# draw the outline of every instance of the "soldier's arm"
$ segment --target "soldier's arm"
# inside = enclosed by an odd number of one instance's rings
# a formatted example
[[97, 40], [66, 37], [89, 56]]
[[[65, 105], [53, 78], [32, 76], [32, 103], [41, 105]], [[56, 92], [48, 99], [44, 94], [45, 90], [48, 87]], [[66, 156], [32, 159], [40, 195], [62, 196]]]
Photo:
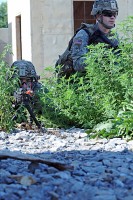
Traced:
[[87, 47], [89, 39], [89, 35], [85, 32], [87, 31], [81, 30], [76, 34], [76, 35], [73, 40], [72, 49], [71, 47], [72, 54], [73, 66], [75, 71], [83, 71], [85, 70], [85, 66], [86, 66], [84, 62], [85, 60], [85, 55], [88, 51]]

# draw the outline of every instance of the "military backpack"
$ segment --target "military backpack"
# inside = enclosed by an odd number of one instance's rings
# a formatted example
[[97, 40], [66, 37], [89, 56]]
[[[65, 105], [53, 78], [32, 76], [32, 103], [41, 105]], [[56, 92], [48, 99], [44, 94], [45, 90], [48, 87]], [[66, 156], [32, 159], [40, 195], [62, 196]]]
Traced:
[[55, 70], [58, 77], [59, 78], [63, 77], [68, 78], [73, 74], [75, 73], [75, 71], [73, 67], [73, 62], [71, 54], [71, 48], [73, 43], [73, 39], [78, 32], [82, 29], [88, 34], [89, 38], [88, 45], [92, 44], [96, 44], [100, 42], [106, 43], [110, 47], [116, 48], [118, 46], [118, 42], [116, 39], [115, 42], [113, 42], [104, 35], [99, 29], [97, 30], [95, 30], [95, 26], [94, 24], [90, 24], [82, 23], [80, 27], [81, 28], [78, 28], [76, 32], [72, 38], [70, 40], [66, 49], [62, 55], [59, 55], [59, 57], [55, 65]]

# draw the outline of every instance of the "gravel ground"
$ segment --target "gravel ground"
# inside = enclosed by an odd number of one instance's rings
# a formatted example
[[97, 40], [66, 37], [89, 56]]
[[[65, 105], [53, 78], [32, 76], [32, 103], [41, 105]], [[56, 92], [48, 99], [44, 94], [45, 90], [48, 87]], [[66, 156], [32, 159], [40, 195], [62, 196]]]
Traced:
[[[67, 130], [59, 129], [48, 129], [46, 133], [39, 133], [34, 131], [16, 130], [15, 132], [8, 134], [4, 132], [0, 131], [0, 200], [105, 200], [133, 200], [133, 141], [127, 141], [119, 138], [109, 139], [89, 139], [84, 130], [82, 129], [72, 128]], [[65, 170], [60, 170], [56, 165], [52, 166], [51, 163], [57, 163], [61, 166], [66, 166]], [[50, 162], [50, 164], [43, 163], [42, 160]], [[25, 158], [25, 160], [17, 159], [19, 158]], [[14, 155], [14, 159], [10, 157]], [[39, 160], [36, 162], [32, 160], [34, 160]]]

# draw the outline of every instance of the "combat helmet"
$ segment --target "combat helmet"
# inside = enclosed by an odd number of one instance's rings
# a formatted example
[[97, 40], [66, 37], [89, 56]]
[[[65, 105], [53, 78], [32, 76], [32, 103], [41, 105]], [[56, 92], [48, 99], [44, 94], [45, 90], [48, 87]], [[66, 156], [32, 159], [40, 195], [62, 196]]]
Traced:
[[92, 12], [91, 10], [91, 15], [96, 16], [98, 14], [102, 13], [103, 10], [109, 10], [115, 12], [119, 13], [118, 12], [118, 5], [116, 0], [95, 0], [95, 1], [93, 5]]
[[36, 81], [40, 78], [37, 74], [34, 66], [30, 61], [24, 60], [17, 60], [19, 61], [15, 61], [11, 66], [11, 67], [15, 67], [16, 71], [17, 72], [20, 79], [23, 78], [31, 78]]

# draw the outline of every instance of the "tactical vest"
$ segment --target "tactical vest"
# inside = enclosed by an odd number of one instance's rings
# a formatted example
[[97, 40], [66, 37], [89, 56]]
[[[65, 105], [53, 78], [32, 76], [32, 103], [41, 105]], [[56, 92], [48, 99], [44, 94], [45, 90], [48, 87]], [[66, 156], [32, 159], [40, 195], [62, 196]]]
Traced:
[[[69, 78], [71, 74], [75, 73], [75, 71], [73, 67], [73, 61], [71, 55], [71, 49], [73, 41], [73, 39], [78, 32], [82, 29], [88, 34], [89, 38], [88, 45], [95, 44], [93, 45], [100, 43], [106, 43], [108, 48], [117, 48], [118, 46], [118, 40], [114, 39], [113, 37], [114, 35], [110, 32], [108, 35], [108, 37], [103, 34], [100, 30], [96, 28], [96, 25], [92, 24], [90, 24], [82, 23], [80, 27], [76, 32], [69, 42], [68, 46], [64, 53], [61, 55], [59, 55], [59, 58], [56, 63], [55, 66], [56, 71], [58, 78], [65, 76], [65, 78]], [[110, 38], [112, 39], [109, 39]]]

